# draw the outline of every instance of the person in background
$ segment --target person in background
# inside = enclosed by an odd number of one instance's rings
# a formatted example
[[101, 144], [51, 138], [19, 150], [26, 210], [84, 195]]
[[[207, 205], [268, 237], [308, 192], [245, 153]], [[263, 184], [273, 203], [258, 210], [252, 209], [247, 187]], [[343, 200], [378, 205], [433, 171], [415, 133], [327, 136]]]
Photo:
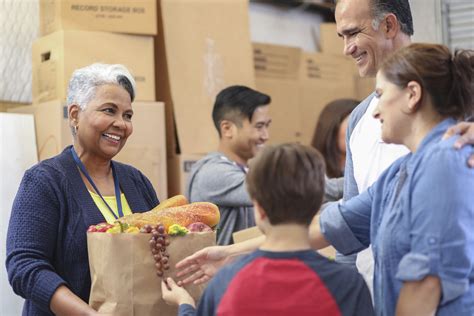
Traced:
[[297, 144], [284, 144], [267, 147], [252, 160], [247, 177], [247, 187], [254, 205], [254, 216], [258, 227], [266, 236], [266, 240], [257, 250], [222, 269], [208, 285], [196, 309], [194, 301], [186, 290], [178, 286], [171, 277], [161, 283], [163, 299], [171, 304], [179, 305], [179, 315], [322, 315], [374, 315], [369, 291], [362, 277], [353, 269], [326, 259], [311, 249], [309, 237], [309, 225], [320, 207], [323, 199], [325, 177], [323, 156], [314, 148]]
[[75, 71], [70, 79], [67, 99], [69, 119], [74, 144], [65, 148], [59, 155], [41, 162], [26, 171], [13, 204], [7, 235], [6, 264], [10, 283], [15, 293], [25, 298], [23, 315], [92, 315], [96, 313], [88, 304], [91, 284], [87, 248], [86, 232], [89, 226], [105, 221], [112, 222], [117, 218], [134, 212], [152, 209], [160, 203], [149, 180], [135, 168], [112, 160], [122, 149], [133, 130], [132, 120], [133, 114], [132, 102], [135, 96], [135, 81], [127, 69], [121, 65], [93, 64]]
[[269, 139], [269, 127], [271, 123], [271, 118], [269, 112], [270, 96], [244, 86], [230, 86], [219, 93], [216, 98], [212, 114], [213, 121], [219, 136], [219, 144], [216, 152], [212, 152], [194, 164], [191, 171], [187, 185], [186, 195], [191, 202], [205, 201], [215, 203], [220, 209], [220, 220], [217, 230], [217, 243], [222, 246], [233, 243], [232, 233], [255, 226], [252, 203], [245, 186], [245, 179], [248, 168], [248, 161], [256, 155]]
[[326, 170], [326, 175], [330, 178], [338, 178], [343, 177], [344, 173], [346, 150], [346, 145], [345, 138], [349, 115], [360, 102], [352, 99], [337, 99], [327, 104], [322, 111], [319, 117], [311, 143], [311, 145], [319, 151], [323, 156], [325, 160]]
[[393, 163], [368, 190], [344, 203], [329, 205], [320, 216], [320, 226], [316, 222], [313, 229], [313, 245], [317, 248], [325, 246], [329, 243], [345, 254], [353, 253], [372, 245], [375, 259], [374, 290], [376, 315], [474, 315], [474, 234], [471, 227], [474, 222], [474, 170], [465, 163], [473, 153], [473, 145], [458, 150], [453, 147], [458, 137], [453, 137], [443, 140], [443, 134], [458, 121], [474, 114], [474, 51], [461, 51], [451, 54], [446, 46], [434, 44], [413, 44], [399, 50], [382, 64], [377, 74], [376, 97], [378, 101], [372, 115], [382, 123], [382, 140], [387, 143], [404, 144], [411, 152]]

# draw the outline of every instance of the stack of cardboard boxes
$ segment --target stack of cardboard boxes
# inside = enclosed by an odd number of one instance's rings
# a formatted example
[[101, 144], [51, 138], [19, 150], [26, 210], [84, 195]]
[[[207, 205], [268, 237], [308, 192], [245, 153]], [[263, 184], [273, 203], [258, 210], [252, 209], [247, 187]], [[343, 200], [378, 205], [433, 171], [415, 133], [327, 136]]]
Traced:
[[300, 108], [300, 68], [302, 52], [300, 48], [274, 45], [270, 44], [253, 43], [256, 84], [258, 90], [270, 95], [272, 99], [269, 109], [272, 120], [270, 128], [270, 136], [269, 143], [274, 144], [288, 142], [301, 141], [302, 133], [301, 124], [302, 120]]
[[130, 164], [138, 168], [150, 179], [160, 199], [168, 197], [167, 188], [164, 106], [162, 102], [157, 102], [155, 93], [154, 38], [157, 34], [157, 0], [124, 1], [105, 0], [40, 0], [40, 38], [33, 44], [32, 87], [33, 105], [21, 108], [14, 108], [15, 112], [33, 113], [35, 118], [39, 160], [49, 158], [61, 152], [64, 147], [72, 143], [71, 131], [68, 124], [66, 99], [68, 82], [74, 70], [96, 62], [112, 64], [117, 63], [125, 65], [132, 72], [137, 84], [137, 93], [133, 106], [135, 115], [133, 119], [134, 131], [121, 152], [117, 155], [116, 160]]
[[272, 123], [269, 142], [275, 144], [286, 142], [298, 142], [310, 145], [320, 112], [328, 102], [341, 98], [350, 98], [362, 100], [374, 90], [374, 80], [360, 78], [353, 60], [343, 55], [343, 41], [337, 37], [335, 24], [329, 23], [322, 23], [320, 32], [322, 52], [315, 53], [303, 52], [300, 48], [269, 44], [253, 43], [256, 84], [257, 89], [271, 95], [272, 99], [271, 107]]
[[128, 1], [106, 0], [40, 0], [40, 37], [33, 45], [33, 65], [32, 69], [33, 105], [13, 108], [13, 112], [34, 113], [36, 128], [39, 160], [54, 156], [73, 141], [68, 124], [66, 101], [68, 82], [73, 71], [95, 62], [124, 64], [134, 76], [137, 84], [137, 95], [134, 104], [134, 132], [116, 159], [133, 165], [143, 171], [151, 180], [161, 199], [184, 192], [188, 174], [194, 162], [218, 147], [218, 134], [212, 121], [211, 112], [217, 93], [229, 85], [245, 85], [268, 94], [273, 98], [270, 110], [273, 119], [270, 144], [294, 141], [309, 144], [320, 112], [324, 105], [336, 98], [351, 98], [362, 99], [373, 90], [373, 80], [361, 80], [352, 60], [342, 55], [342, 41], [336, 36], [335, 25], [323, 23], [320, 28], [322, 53], [307, 53], [298, 48], [256, 43], [252, 45], [250, 37], [248, 0], [219, 1], [211, 0], [150, 0]]
[[212, 110], [216, 95], [223, 89], [231, 85], [244, 85], [254, 88], [255, 83], [249, 25], [248, 0], [217, 1], [211, 0], [190, 1], [186, 0], [159, 0], [158, 19], [159, 36], [155, 37], [156, 63], [157, 97], [166, 103], [168, 171], [169, 195], [184, 193], [188, 174], [193, 163], [206, 154], [217, 149], [218, 135], [212, 120]]

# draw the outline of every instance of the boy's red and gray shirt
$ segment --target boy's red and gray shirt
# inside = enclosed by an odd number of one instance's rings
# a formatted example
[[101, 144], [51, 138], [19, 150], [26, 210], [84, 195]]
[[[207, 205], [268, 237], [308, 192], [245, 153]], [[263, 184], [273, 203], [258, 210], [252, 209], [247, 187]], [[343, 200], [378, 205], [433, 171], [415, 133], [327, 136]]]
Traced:
[[233, 264], [223, 268], [213, 279], [206, 289], [196, 310], [189, 305], [181, 305], [179, 309], [179, 315], [322, 315], [326, 316], [337, 315], [362, 315], [367, 316], [374, 315], [370, 293], [363, 279], [355, 269], [334, 262], [311, 250], [291, 252], [273, 252], [258, 250]]

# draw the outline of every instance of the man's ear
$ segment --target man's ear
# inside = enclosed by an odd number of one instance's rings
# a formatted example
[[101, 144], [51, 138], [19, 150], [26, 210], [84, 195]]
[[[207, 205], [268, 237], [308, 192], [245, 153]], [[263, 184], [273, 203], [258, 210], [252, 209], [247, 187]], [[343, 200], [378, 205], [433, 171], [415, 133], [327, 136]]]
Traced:
[[72, 127], [77, 126], [79, 121], [79, 119], [78, 117], [81, 110], [79, 106], [75, 104], [69, 106], [68, 110], [69, 126]]
[[385, 16], [383, 25], [382, 25], [385, 36], [388, 39], [393, 39], [397, 35], [400, 30], [400, 27], [399, 22], [396, 16], [392, 13], [389, 13]]
[[407, 85], [408, 99], [408, 109], [410, 113], [414, 113], [418, 109], [421, 104], [422, 98], [422, 88], [420, 84], [418, 82], [414, 81], [410, 81]]
[[226, 138], [233, 138], [234, 134], [236, 130], [236, 126], [235, 125], [232, 121], [228, 120], [222, 120], [220, 123], [220, 127], [221, 137]]

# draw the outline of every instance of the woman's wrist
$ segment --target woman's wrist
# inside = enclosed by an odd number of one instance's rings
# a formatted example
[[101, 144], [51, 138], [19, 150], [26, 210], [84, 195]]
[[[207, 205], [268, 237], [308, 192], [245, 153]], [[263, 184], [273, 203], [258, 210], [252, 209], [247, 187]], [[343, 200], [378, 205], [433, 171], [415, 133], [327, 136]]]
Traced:
[[97, 315], [97, 312], [85, 302], [83, 301], [77, 296], [68, 288], [64, 285], [60, 285], [56, 290], [53, 295], [50, 304], [50, 308], [53, 313], [57, 315]]
[[259, 248], [261, 244], [263, 244], [265, 237], [263, 234], [262, 236], [256, 237], [240, 243], [233, 244], [228, 246], [224, 246], [223, 252], [225, 253], [227, 257], [236, 256], [251, 252]]
[[234, 255], [237, 250], [238, 252], [238, 248], [234, 248], [236, 247], [236, 244], [232, 244], [234, 245], [228, 245], [222, 246], [222, 248], [221, 250], [223, 254], [223, 257], [228, 257]]

